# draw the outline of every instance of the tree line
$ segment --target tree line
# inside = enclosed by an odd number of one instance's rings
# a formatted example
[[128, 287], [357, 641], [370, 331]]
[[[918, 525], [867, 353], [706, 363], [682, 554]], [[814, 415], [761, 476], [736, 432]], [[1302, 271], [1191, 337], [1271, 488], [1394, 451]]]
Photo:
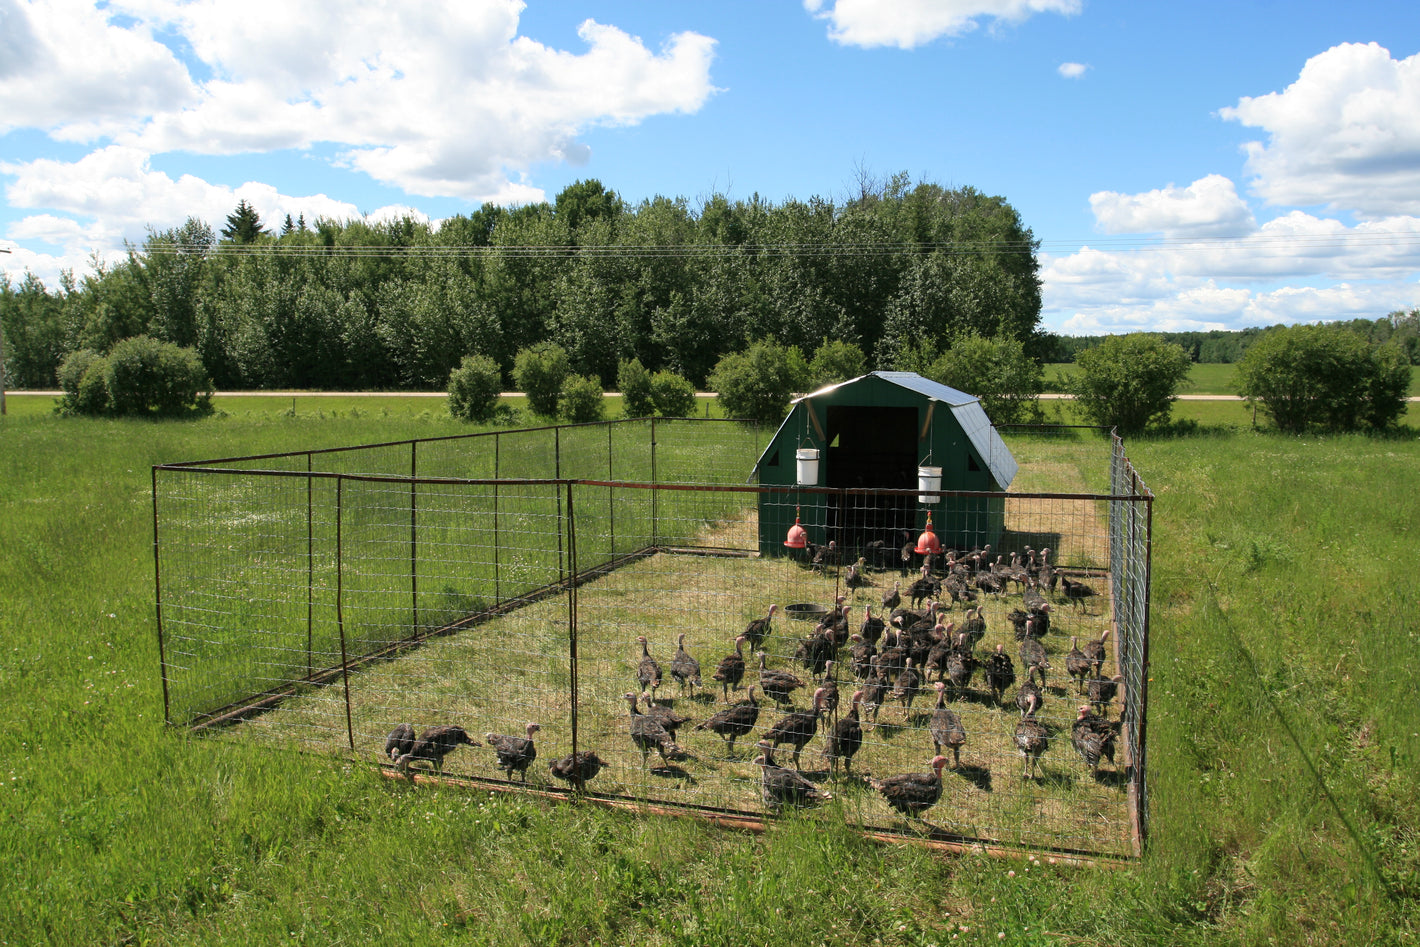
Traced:
[[510, 383], [517, 353], [546, 340], [563, 348], [572, 371], [613, 388], [622, 363], [634, 359], [651, 372], [672, 371], [701, 388], [722, 358], [763, 339], [810, 353], [835, 340], [860, 348], [869, 368], [892, 368], [948, 350], [962, 337], [1011, 340], [1037, 359], [1044, 352], [1036, 239], [1009, 202], [968, 187], [948, 188], [899, 176], [867, 182], [846, 200], [733, 200], [719, 193], [699, 202], [658, 197], [631, 206], [597, 180], [577, 181], [548, 202], [515, 207], [485, 206], [434, 225], [417, 220], [285, 220], [274, 233], [244, 201], [217, 232], [198, 218], [150, 234], [118, 263], [97, 265], [82, 279], [66, 272], [53, 289], [29, 273], [20, 281], [0, 280], [0, 318], [10, 387], [51, 388], [66, 357], [82, 350], [104, 355], [122, 340], [142, 336], [195, 351], [217, 389], [429, 390], [442, 388], [466, 355], [489, 357]]

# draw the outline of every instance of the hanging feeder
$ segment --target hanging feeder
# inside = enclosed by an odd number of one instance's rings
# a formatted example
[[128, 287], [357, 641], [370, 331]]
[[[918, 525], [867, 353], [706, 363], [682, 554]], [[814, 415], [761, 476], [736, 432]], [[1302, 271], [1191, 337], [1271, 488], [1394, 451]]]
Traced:
[[[941, 486], [943, 468], [939, 466], [919, 466], [918, 471], [919, 491], [929, 491], [934, 492], [940, 490]], [[940, 497], [924, 492], [918, 494], [918, 503], [923, 504], [934, 504]]]
[[810, 486], [817, 485], [819, 481], [820, 450], [812, 448], [801, 448], [796, 450], [797, 476], [797, 483], [802, 486]]
[[940, 555], [942, 551], [942, 546], [932, 527], [931, 512], [927, 516], [925, 530], [919, 537], [914, 551], [920, 555]]
[[783, 546], [793, 549], [804, 549], [807, 545], [807, 532], [804, 527], [800, 524], [799, 515], [799, 508], [796, 506], [796, 518], [795, 522], [789, 529]]

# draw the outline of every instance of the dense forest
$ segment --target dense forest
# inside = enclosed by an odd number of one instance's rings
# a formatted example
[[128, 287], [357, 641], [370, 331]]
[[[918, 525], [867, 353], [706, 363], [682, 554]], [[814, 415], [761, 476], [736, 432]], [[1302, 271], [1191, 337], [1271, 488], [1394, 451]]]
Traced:
[[218, 233], [200, 219], [151, 234], [122, 261], [51, 289], [32, 276], [0, 285], [0, 309], [9, 384], [19, 388], [53, 387], [62, 359], [78, 349], [104, 353], [120, 340], [142, 334], [196, 349], [218, 388], [438, 389], [466, 354], [490, 355], [508, 375], [518, 350], [547, 339], [566, 349], [573, 370], [614, 386], [619, 360], [637, 358], [651, 371], [668, 368], [700, 387], [721, 357], [761, 338], [813, 352], [827, 339], [855, 343], [874, 367], [889, 367], [908, 356], [942, 350], [960, 333], [1022, 341], [1033, 355], [1044, 354], [1036, 241], [1011, 204], [968, 187], [951, 189], [897, 175], [842, 202], [735, 200], [716, 194], [695, 207], [683, 199], [654, 198], [632, 207], [597, 180], [578, 181], [550, 202], [504, 209], [491, 204], [432, 226], [412, 218], [389, 222], [286, 219], [273, 234], [244, 202]]

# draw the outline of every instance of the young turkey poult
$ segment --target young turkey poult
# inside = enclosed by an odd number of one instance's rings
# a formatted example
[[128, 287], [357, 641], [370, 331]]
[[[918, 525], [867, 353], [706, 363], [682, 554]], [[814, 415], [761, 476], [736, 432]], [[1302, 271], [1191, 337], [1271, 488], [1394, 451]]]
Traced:
[[549, 769], [553, 777], [570, 784], [575, 788], [580, 788], [594, 777], [609, 764], [598, 756], [595, 751], [578, 751], [577, 753], [549, 761]]
[[400, 769], [407, 772], [411, 763], [418, 761], [430, 762], [437, 773], [441, 774], [444, 757], [459, 746], [481, 747], [482, 744], [470, 738], [463, 728], [451, 725], [440, 725], [426, 729], [408, 751], [402, 754], [395, 762]]
[[946, 683], [939, 681], [935, 683], [938, 699], [929, 723], [929, 731], [934, 742], [935, 754], [942, 754], [945, 748], [951, 748], [953, 755], [953, 769], [960, 768], [960, 750], [966, 741], [966, 734], [960, 716], [946, 705]]
[[796, 770], [800, 768], [799, 761], [802, 749], [813, 737], [817, 731], [819, 718], [823, 709], [824, 688], [820, 687], [815, 692], [811, 711], [792, 713], [782, 718], [769, 730], [764, 734], [762, 741], [776, 747], [781, 743], [789, 743], [793, 748], [793, 765]]
[[641, 656], [637, 669], [637, 679], [642, 690], [649, 690], [653, 691], [661, 685], [662, 671], [658, 662], [649, 654], [648, 641], [645, 635], [636, 637], [642, 648]]
[[712, 675], [712, 679], [721, 683], [723, 697], [728, 703], [728, 694], [731, 689], [738, 690], [740, 682], [743, 678], [746, 667], [742, 652], [743, 646], [747, 640], [747, 636], [741, 635], [735, 639], [735, 653], [726, 656], [721, 660], [716, 670]]
[[732, 754], [735, 740], [750, 733], [757, 722], [759, 714], [759, 706], [754, 695], [756, 685], [750, 685], [747, 700], [720, 711], [696, 726], [695, 730], [710, 730], [726, 740], [727, 752]]
[[656, 750], [664, 762], [684, 760], [690, 758], [685, 750], [678, 746], [668, 731], [653, 718], [641, 713], [637, 706], [637, 695], [632, 693], [623, 694], [623, 699], [627, 701], [630, 711], [630, 725], [629, 732], [632, 742], [641, 751], [644, 768], [650, 751]]
[[1049, 734], [1045, 727], [1034, 717], [1038, 707], [1035, 694], [1031, 694], [1021, 719], [1015, 727], [1014, 740], [1017, 747], [1024, 756], [1022, 779], [1033, 778], [1038, 760], [1049, 746]]
[[878, 779], [868, 778], [869, 785], [883, 796], [890, 806], [908, 818], [920, 818], [920, 814], [938, 802], [942, 793], [941, 771], [947, 760], [945, 756], [937, 755], [931, 760], [929, 773], [911, 773]]
[[744, 632], [744, 636], [751, 648], [752, 652], [759, 650], [764, 641], [772, 633], [772, 620], [778, 608], [777, 604], [771, 604], [765, 617], [752, 620], [748, 624]]
[[397, 760], [412, 749], [416, 741], [416, 733], [411, 724], [401, 723], [392, 729], [388, 735], [384, 747], [385, 754], [392, 762]]
[[761, 767], [761, 778], [762, 796], [765, 806], [776, 812], [782, 805], [801, 806], [811, 805], [830, 799], [832, 795], [822, 791], [798, 772], [778, 766], [773, 760], [773, 745], [763, 741], [757, 745], [762, 754], [753, 762]]
[[822, 755], [829, 762], [831, 771], [836, 774], [838, 762], [842, 761], [846, 775], [851, 776], [851, 760], [861, 747], [862, 741], [862, 731], [859, 715], [859, 708], [863, 698], [863, 690], [857, 690], [853, 695], [849, 713], [837, 721], [826, 734], [825, 745]]
[[1001, 704], [1004, 700], [1004, 694], [1014, 684], [1016, 677], [1014, 665], [1009, 655], [1005, 654], [1001, 644], [997, 644], [994, 652], [988, 655], [983, 665], [983, 677], [995, 701]]
[[1107, 721], [1094, 714], [1089, 705], [1083, 705], [1078, 708], [1077, 718], [1072, 727], [1072, 744], [1082, 759], [1089, 768], [1092, 776], [1098, 776], [1099, 761], [1102, 757], [1114, 764], [1116, 741], [1120, 733], [1120, 725], [1118, 721], [1112, 722]]
[[511, 780], [514, 771], [518, 772], [520, 781], [526, 781], [526, 770], [537, 757], [533, 734], [540, 730], [540, 724], [528, 722], [525, 728], [525, 736], [518, 736], [489, 733], [485, 734], [485, 741], [496, 751], [498, 768], [504, 771]]
[[670, 675], [680, 684], [682, 695], [689, 689], [693, 694], [694, 688], [701, 686], [701, 674], [699, 662], [685, 650], [686, 633], [679, 633], [677, 651], [673, 657], [670, 669]]

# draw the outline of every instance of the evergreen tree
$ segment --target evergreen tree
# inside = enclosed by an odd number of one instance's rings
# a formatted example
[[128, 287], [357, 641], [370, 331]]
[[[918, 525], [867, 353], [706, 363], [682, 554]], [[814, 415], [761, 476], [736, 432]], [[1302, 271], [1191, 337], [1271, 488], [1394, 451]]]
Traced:
[[259, 236], [265, 234], [260, 217], [256, 210], [242, 198], [235, 211], [227, 217], [227, 225], [221, 231], [223, 238], [237, 244], [250, 244], [255, 242]]

